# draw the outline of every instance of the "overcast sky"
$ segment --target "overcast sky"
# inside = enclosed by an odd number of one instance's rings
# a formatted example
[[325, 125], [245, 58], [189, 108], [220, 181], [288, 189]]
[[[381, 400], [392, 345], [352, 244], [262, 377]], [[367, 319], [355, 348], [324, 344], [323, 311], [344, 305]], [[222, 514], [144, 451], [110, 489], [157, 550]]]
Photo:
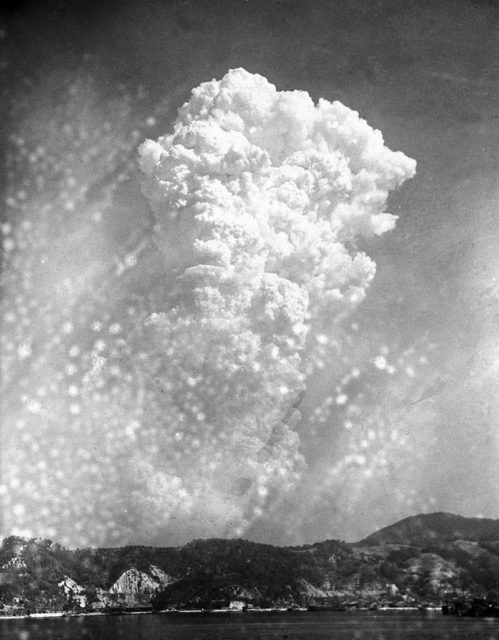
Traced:
[[[295, 544], [330, 538], [356, 540], [402, 517], [425, 511], [448, 511], [469, 516], [499, 517], [498, 298], [498, 87], [499, 5], [493, 0], [376, 0], [285, 0], [69, 2], [25, 2], [1, 14], [2, 115], [7, 167], [3, 177], [2, 422], [1, 498], [4, 536], [13, 533], [48, 537], [68, 545], [181, 544], [195, 537], [240, 535], [263, 543]], [[354, 242], [376, 265], [376, 274], [357, 308], [341, 310], [324, 329], [332, 345], [321, 369], [308, 376], [306, 393], [293, 392], [281, 431], [263, 416], [256, 431], [235, 414], [231, 424], [217, 424], [197, 435], [192, 424], [172, 427], [175, 412], [163, 398], [181, 342], [165, 355], [165, 342], [151, 328], [150, 315], [172, 309], [175, 273], [153, 228], [157, 220], [140, 188], [137, 149], [143, 140], [171, 133], [178, 108], [189, 99], [191, 89], [240, 67], [265, 77], [281, 91], [304, 90], [315, 100], [340, 101], [382, 132], [387, 147], [417, 161], [416, 175], [389, 194], [386, 211], [399, 217], [394, 230]], [[215, 456], [229, 456], [225, 474], [207, 471]]]

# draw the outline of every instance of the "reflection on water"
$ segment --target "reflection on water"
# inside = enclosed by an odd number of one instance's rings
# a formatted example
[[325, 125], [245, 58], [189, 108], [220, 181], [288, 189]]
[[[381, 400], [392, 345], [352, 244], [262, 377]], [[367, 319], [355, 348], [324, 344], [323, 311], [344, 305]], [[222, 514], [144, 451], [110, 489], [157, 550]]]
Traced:
[[252, 612], [245, 614], [170, 614], [123, 616], [100, 616], [38, 619], [0, 620], [0, 637], [4, 640], [223, 640], [350, 640], [440, 640], [444, 639], [461, 640], [496, 640], [499, 636], [499, 620], [469, 619], [444, 617], [437, 613], [433, 615], [422, 615], [416, 612], [277, 613], [261, 614]]

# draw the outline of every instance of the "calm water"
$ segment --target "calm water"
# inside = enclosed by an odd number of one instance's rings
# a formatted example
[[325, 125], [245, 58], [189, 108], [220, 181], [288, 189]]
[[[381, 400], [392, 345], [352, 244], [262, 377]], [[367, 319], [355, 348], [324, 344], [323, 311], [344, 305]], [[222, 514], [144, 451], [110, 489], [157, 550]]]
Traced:
[[467, 640], [499, 640], [499, 620], [469, 619], [420, 614], [416, 612], [361, 612], [324, 613], [216, 614], [209, 615], [195, 614], [171, 614], [58, 618], [44, 619], [0, 620], [0, 640], [265, 640], [269, 639], [282, 640], [434, 640], [438, 639]]

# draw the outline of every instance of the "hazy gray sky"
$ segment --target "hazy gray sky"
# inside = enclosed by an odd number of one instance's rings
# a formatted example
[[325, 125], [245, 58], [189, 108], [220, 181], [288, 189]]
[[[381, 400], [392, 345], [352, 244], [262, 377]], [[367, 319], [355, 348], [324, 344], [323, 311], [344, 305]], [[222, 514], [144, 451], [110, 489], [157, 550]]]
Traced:
[[[28, 2], [2, 15], [3, 132], [8, 162], [4, 178], [2, 341], [2, 485], [3, 531], [46, 536], [70, 545], [135, 543], [176, 544], [198, 537], [239, 535], [268, 543], [292, 544], [334, 537], [353, 540], [399, 518], [426, 510], [499, 517], [498, 366], [498, 88], [499, 7], [495, 1], [302, 1], [158, 2]], [[378, 237], [356, 240], [378, 269], [363, 301], [353, 312], [333, 317], [327, 331], [335, 343], [322, 369], [309, 378], [307, 392], [294, 399], [302, 415], [288, 420], [286, 429], [255, 434], [242, 420], [196, 437], [191, 423], [172, 431], [173, 412], [164, 401], [164, 380], [172, 376], [167, 357], [146, 359], [165, 352], [165, 344], [144, 321], [152, 314], [170, 308], [173, 276], [153, 234], [154, 217], [139, 187], [137, 148], [142, 141], [171, 132], [177, 109], [189, 98], [191, 89], [240, 67], [265, 77], [280, 90], [306, 90], [313, 99], [339, 100], [383, 133], [386, 146], [417, 160], [417, 174], [389, 195], [387, 211], [400, 217], [394, 229]], [[223, 451], [233, 461], [216, 480], [206, 471], [214, 455]], [[256, 436], [264, 439], [256, 468], [248, 463]], [[278, 466], [288, 465], [279, 485]]]

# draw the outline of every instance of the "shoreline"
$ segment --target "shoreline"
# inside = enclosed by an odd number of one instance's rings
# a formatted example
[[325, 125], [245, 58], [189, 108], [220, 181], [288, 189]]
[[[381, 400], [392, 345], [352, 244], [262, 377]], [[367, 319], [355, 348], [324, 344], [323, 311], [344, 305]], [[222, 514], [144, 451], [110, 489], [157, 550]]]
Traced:
[[[211, 610], [201, 609], [167, 609], [155, 611], [133, 611], [111, 612], [92, 611], [90, 612], [67, 612], [61, 611], [15, 615], [0, 615], [0, 621], [5, 620], [20, 619], [18, 620], [53, 618], [80, 617], [105, 616], [136, 615], [180, 614], [185, 615], [237, 614], [280, 613], [332, 613], [325, 611], [313, 611], [309, 612], [307, 608], [299, 608], [290, 610], [286, 608], [268, 608], [262, 609], [254, 608], [243, 611], [231, 609], [215, 609]], [[374, 610], [368, 608], [350, 609], [346, 609], [340, 613], [379, 612], [391, 612], [398, 613], [419, 611], [419, 607], [380, 607]], [[434, 612], [440, 611], [440, 607], [429, 607], [425, 610]]]

